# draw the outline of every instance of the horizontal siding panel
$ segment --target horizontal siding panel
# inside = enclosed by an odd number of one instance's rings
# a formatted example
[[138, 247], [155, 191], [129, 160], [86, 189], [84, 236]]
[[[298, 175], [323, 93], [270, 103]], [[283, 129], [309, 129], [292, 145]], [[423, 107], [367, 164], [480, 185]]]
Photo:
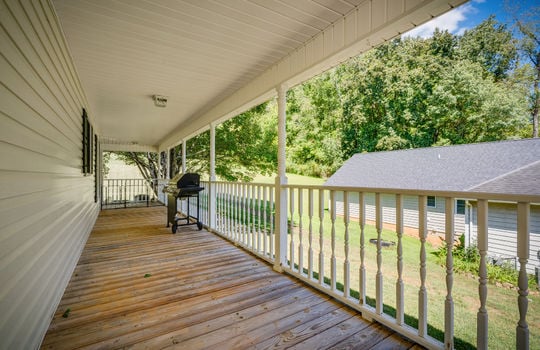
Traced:
[[0, 72], [0, 122], [2, 126], [0, 133], [0, 284], [2, 288], [0, 292], [0, 349], [33, 349], [38, 348], [79, 257], [99, 210], [98, 204], [94, 202], [94, 176], [85, 176], [81, 173], [82, 139], [82, 110], [87, 104], [55, 15], [49, 1], [2, 2], [0, 13]]
[[[46, 173], [31, 173], [9, 172], [0, 172], [0, 200], [11, 199], [16, 200], [32, 194], [38, 195], [46, 191], [46, 196], [55, 193], [63, 193], [67, 191], [78, 191], [81, 187], [85, 189], [90, 185], [84, 182], [89, 181], [93, 183], [93, 177], [88, 177], [81, 181], [80, 174], [72, 175], [64, 174], [53, 177]], [[6, 206], [0, 207], [0, 211], [5, 210], [8, 203], [12, 205], [13, 202], [6, 202]]]
[[[20, 75], [21, 79], [6, 78], [10, 81], [18, 83], [10, 85], [13, 92], [23, 100], [31, 102], [32, 107], [36, 110], [47, 111], [55, 125], [62, 129], [64, 134], [69, 135], [74, 142], [77, 139], [78, 133], [81, 130], [75, 122], [64, 116], [69, 115], [66, 108], [59, 101], [62, 96], [57, 96], [49, 85], [54, 85], [50, 76], [45, 68], [41, 63], [41, 59], [34, 51], [29, 48], [21, 47], [20, 43], [26, 37], [18, 31], [14, 30], [5, 34], [17, 41], [17, 47], [14, 43], [6, 45], [3, 49], [6, 58], [2, 57], [2, 61], [6, 60], [8, 63], [1, 62], [1, 66], [12, 66], [7, 74]], [[12, 41], [5, 40], [8, 44]], [[4, 41], [4, 37], [0, 40]]]
[[[428, 208], [428, 230], [443, 234], [445, 231], [445, 219], [444, 198], [436, 197], [436, 208]], [[404, 226], [417, 229], [419, 220], [418, 213], [418, 199], [414, 196], [403, 196], [404, 210]], [[389, 224], [396, 224], [395, 195], [382, 194], [381, 198], [383, 222]], [[365, 193], [366, 213], [366, 219], [375, 221], [375, 197], [373, 193]], [[351, 204], [349, 209], [351, 217], [358, 218], [359, 214], [358, 197], [358, 193], [350, 193], [349, 199]], [[454, 227], [456, 234], [463, 234], [465, 231], [465, 215], [454, 214]], [[343, 215], [343, 204], [342, 200], [343, 196], [342, 192], [338, 192], [336, 196], [336, 208], [338, 215]]]
[[[73, 140], [66, 138], [64, 134], [51, 122], [45, 117], [41, 115], [29, 105], [27, 104], [11, 91], [7, 89], [4, 85], [0, 84], [0, 100], [2, 101], [2, 105], [0, 105], [0, 112], [6, 116], [11, 118], [30, 129], [33, 130], [63, 146], [67, 149], [69, 149], [77, 145]], [[3, 69], [1, 57], [0, 60], [0, 70], [4, 71]]]
[[[517, 223], [516, 204], [496, 203], [490, 203], [488, 210], [488, 255], [494, 257], [502, 256], [503, 257], [515, 257], [517, 254]], [[533, 274], [536, 266], [540, 265], [540, 261], [538, 260], [537, 253], [540, 249], [540, 206], [534, 205], [531, 206], [530, 221], [530, 240], [529, 257], [527, 265], [527, 272]], [[473, 207], [471, 231], [471, 243], [476, 245], [477, 237], [477, 207], [473, 202]]]
[[[83, 209], [81, 205], [72, 207], [59, 216], [55, 223], [49, 226], [35, 242], [27, 247], [18, 258], [7, 267], [19, 270], [14, 281], [9, 281], [7, 286], [9, 291], [3, 298], [7, 307], [2, 307], [2, 314], [8, 319], [17, 319], [12, 326], [19, 328], [29, 327], [34, 328], [41, 328], [41, 332], [46, 331], [48, 325], [45, 321], [37, 325], [35, 315], [46, 311], [54, 313], [53, 303], [41, 303], [34, 301], [35, 293], [39, 293], [42, 300], [58, 299], [57, 293], [59, 276], [64, 284], [68, 280], [82, 250], [81, 242], [85, 242], [87, 235], [82, 241], [76, 236], [71, 237], [72, 230], [81, 222], [89, 222], [90, 216], [85, 220], [84, 216], [89, 208]], [[28, 340], [12, 334], [8, 339], [9, 343], [17, 345], [13, 348], [29, 348]], [[64, 259], [51, 259], [51, 256], [62, 256]], [[92, 227], [85, 226], [87, 232]], [[20, 268], [20, 263], [24, 264], [24, 269]], [[31, 309], [26, 305], [34, 305]]]
[[[22, 17], [26, 15], [34, 24], [30, 25], [29, 21], [18, 21], [21, 32], [29, 41], [29, 45], [22, 46], [27, 43], [14, 35], [19, 34], [12, 31], [10, 34], [17, 44], [22, 43], [19, 47], [28, 62], [32, 62], [32, 68], [41, 74], [35, 75], [41, 77], [42, 82], [47, 85], [47, 90], [43, 90], [50, 93], [51, 97], [58, 108], [63, 109], [67, 114], [77, 112], [77, 106], [72, 99], [67, 98], [64, 94], [66, 90], [60, 88], [62, 80], [57, 73], [57, 69], [47, 69], [55, 67], [51, 58], [50, 53], [56, 50], [47, 50], [43, 42], [48, 42], [46, 30], [41, 24], [33, 8], [32, 3], [27, 3], [17, 6], [9, 6], [15, 15]], [[74, 122], [72, 120], [66, 119], [67, 124]], [[77, 124], [72, 126], [77, 128]]]
[[[39, 153], [12, 145], [4, 142], [0, 142], [0, 159], [2, 163], [0, 166], [2, 170], [33, 172], [41, 172], [61, 174], [75, 174], [80, 173], [82, 165], [81, 161], [72, 155], [69, 159], [60, 159], [50, 155]], [[78, 154], [82, 154], [82, 147], [81, 150]]]
[[13, 145], [30, 150], [34, 152], [43, 154], [60, 159], [70, 159], [73, 151], [69, 151], [54, 141], [45, 137], [37, 131], [28, 128], [17, 121], [0, 113], [0, 123], [2, 127], [0, 130], [0, 140]]
[[70, 141], [72, 145], [78, 144], [78, 140], [79, 136], [82, 131], [82, 127], [78, 130], [69, 127], [64, 120], [59, 117], [63, 112], [52, 108], [50, 104], [50, 98], [41, 96], [35, 91], [35, 86], [31, 86], [29, 82], [25, 81], [23, 76], [13, 69], [13, 67], [0, 56], [0, 68], [7, 81], [14, 80], [18, 83], [10, 84], [9, 89], [14, 96], [10, 97], [6, 92], [1, 93], [12, 104], [3, 108], [4, 113], [11, 117], [14, 114], [13, 109], [18, 110], [18, 108], [25, 108], [24, 104], [35, 113], [38, 114], [48, 121], [54, 128], [58, 129], [59, 136], [61, 140], [66, 138]]

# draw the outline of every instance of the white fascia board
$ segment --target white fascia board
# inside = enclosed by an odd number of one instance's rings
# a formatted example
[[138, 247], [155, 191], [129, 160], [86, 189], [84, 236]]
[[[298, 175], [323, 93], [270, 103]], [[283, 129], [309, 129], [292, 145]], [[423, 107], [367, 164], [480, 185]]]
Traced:
[[162, 150], [169, 148], [179, 141], [196, 135], [207, 128], [211, 123], [231, 118], [276, 95], [276, 87], [283, 85], [290, 87], [294, 86], [341, 63], [349, 58], [360, 54], [411, 29], [464, 3], [469, 0], [367, 0], [328, 27], [246, 85], [207, 111], [193, 116], [165, 138], [158, 148]]

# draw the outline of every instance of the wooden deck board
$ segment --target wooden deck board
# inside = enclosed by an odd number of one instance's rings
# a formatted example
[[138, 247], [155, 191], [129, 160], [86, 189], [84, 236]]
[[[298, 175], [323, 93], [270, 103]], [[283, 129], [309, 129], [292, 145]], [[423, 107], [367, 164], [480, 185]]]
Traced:
[[[175, 236], [164, 226], [166, 210], [162, 207], [102, 211], [51, 323], [42, 345], [43, 349], [114, 348], [250, 349], [281, 349], [285, 348], [308, 349], [360, 349], [411, 348], [414, 344], [380, 325], [363, 320], [359, 314], [293, 278], [273, 271], [272, 267], [217, 236], [206, 231], [198, 231], [195, 226], [181, 227]], [[71, 310], [67, 319], [61, 316], [68, 308]]]

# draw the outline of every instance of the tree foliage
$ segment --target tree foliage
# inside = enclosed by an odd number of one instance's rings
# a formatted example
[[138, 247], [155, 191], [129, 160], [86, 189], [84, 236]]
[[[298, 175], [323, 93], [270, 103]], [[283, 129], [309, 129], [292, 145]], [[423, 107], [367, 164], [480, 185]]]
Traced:
[[[221, 179], [229, 181], [250, 181], [256, 174], [270, 174], [275, 172], [277, 164], [277, 130], [274, 105], [269, 103], [264, 103], [250, 110], [230, 119], [216, 127], [216, 175]], [[196, 172], [207, 176], [209, 172], [210, 146], [210, 132], [206, 131], [187, 141], [186, 154], [186, 167], [188, 172]]]

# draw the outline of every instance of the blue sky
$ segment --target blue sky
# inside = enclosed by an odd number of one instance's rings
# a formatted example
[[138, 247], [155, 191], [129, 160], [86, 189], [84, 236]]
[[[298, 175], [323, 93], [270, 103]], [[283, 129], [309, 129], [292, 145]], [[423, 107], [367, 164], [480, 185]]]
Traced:
[[[466, 30], [474, 27], [489, 17], [489, 15], [494, 14], [497, 20], [510, 25], [513, 17], [507, 11], [505, 5], [507, 1], [501, 0], [472, 0], [467, 3], [452, 10], [447, 13], [432, 20], [404, 34], [404, 36], [414, 36], [427, 37], [431, 36], [435, 28], [444, 29], [454, 34], [461, 34]], [[538, 4], [537, 0], [522, 0], [518, 1], [523, 9], [525, 9]]]

